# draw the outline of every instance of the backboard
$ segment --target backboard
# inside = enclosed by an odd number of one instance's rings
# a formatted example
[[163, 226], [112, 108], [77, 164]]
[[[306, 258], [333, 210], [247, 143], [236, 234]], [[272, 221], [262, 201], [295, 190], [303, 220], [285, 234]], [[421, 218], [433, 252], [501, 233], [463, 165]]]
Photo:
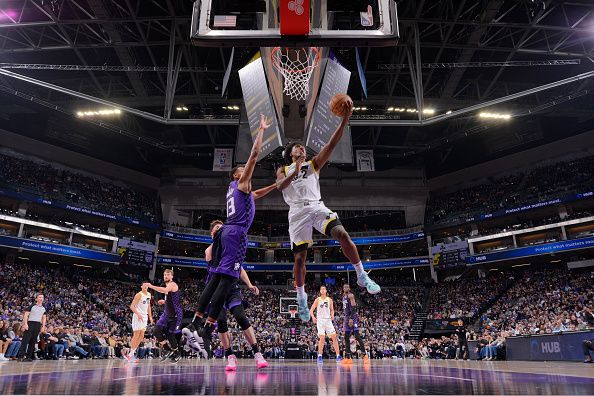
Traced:
[[193, 44], [199, 46], [228, 47], [274, 47], [278, 46], [299, 47], [364, 47], [393, 46], [397, 43], [399, 34], [395, 0], [210, 0], [196, 0], [193, 9], [191, 37]]

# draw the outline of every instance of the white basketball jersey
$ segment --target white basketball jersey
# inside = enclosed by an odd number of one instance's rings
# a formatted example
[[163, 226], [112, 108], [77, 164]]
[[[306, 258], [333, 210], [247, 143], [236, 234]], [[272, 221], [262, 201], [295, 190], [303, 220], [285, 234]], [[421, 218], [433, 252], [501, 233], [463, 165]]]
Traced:
[[317, 319], [331, 319], [330, 306], [330, 299], [331, 298], [327, 297], [324, 299], [320, 297], [319, 296], [316, 314]]
[[[320, 201], [321, 197], [319, 179], [319, 174], [314, 168], [312, 161], [307, 161], [302, 164], [299, 174], [295, 176], [291, 183], [282, 192], [285, 202], [290, 206], [294, 204], [310, 201]], [[292, 163], [291, 165], [285, 167], [285, 175], [290, 175], [294, 172], [296, 164]]]
[[150, 304], [151, 294], [149, 293], [143, 294], [145, 293], [141, 292], [140, 291], [141, 297], [136, 306], [136, 308], [143, 316], [147, 316], [148, 314], [148, 309]]

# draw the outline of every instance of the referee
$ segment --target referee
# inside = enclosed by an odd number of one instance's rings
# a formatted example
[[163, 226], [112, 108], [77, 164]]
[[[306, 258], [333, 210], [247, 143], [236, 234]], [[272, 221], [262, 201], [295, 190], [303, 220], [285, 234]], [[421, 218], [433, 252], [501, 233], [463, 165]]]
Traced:
[[34, 355], [37, 339], [40, 332], [45, 332], [46, 321], [47, 319], [45, 306], [43, 306], [44, 298], [44, 294], [40, 293], [36, 295], [36, 303], [26, 309], [23, 319], [23, 324], [22, 329], [25, 330], [20, 348], [17, 356], [20, 362], [31, 362]]

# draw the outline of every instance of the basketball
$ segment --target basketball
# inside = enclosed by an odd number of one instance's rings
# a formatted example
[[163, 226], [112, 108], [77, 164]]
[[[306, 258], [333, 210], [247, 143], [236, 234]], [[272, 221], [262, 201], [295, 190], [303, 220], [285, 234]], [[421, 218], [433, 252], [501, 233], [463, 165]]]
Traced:
[[339, 93], [334, 96], [331, 100], [329, 105], [332, 113], [339, 117], [346, 117], [348, 110], [348, 106], [346, 105], [350, 102], [352, 105], [352, 100], [350, 96], [344, 93]]

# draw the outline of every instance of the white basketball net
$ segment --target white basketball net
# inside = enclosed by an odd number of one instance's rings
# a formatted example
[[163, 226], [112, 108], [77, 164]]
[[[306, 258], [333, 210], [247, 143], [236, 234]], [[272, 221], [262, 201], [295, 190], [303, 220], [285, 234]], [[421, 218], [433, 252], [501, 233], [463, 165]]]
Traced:
[[319, 61], [319, 53], [317, 47], [303, 48], [283, 48], [277, 47], [273, 49], [271, 56], [274, 67], [282, 74], [284, 82], [283, 87], [283, 92], [292, 99], [304, 101], [309, 94], [309, 81], [313, 72]]

